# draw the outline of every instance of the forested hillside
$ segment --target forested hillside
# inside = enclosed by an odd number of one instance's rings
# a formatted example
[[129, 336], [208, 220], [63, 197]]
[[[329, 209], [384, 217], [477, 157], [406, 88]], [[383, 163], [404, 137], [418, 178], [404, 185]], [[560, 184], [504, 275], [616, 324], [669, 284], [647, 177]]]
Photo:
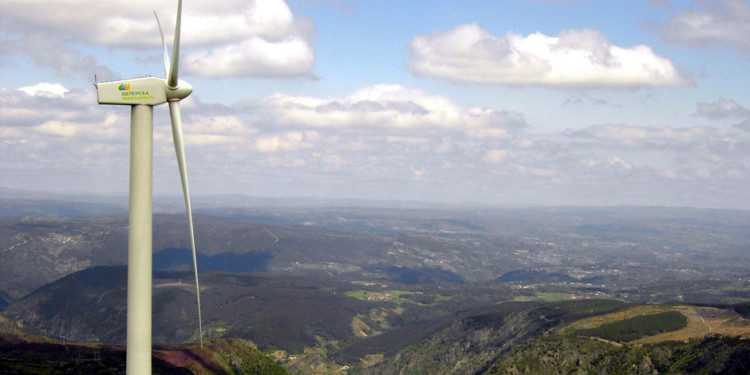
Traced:
[[571, 336], [553, 336], [538, 338], [518, 347], [493, 366], [485, 374], [492, 375], [522, 374], [537, 375], [588, 374], [642, 374], [646, 375], [665, 374], [750, 374], [750, 340], [723, 336], [711, 336], [693, 339], [688, 342], [669, 341], [657, 344], [639, 345], [615, 345], [595, 340]]

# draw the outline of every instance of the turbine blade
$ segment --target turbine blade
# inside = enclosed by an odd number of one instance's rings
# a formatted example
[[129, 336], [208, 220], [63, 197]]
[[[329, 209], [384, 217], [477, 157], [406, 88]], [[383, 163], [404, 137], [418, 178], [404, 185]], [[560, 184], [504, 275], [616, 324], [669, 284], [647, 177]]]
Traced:
[[159, 21], [157, 13], [154, 10], [154, 14], [159, 29], [164, 51], [163, 58], [164, 67], [165, 71], [165, 78], [169, 76], [170, 68], [169, 54], [165, 39], [164, 38], [163, 30]]
[[181, 180], [189, 225], [189, 231], [192, 253], [198, 310], [199, 330], [201, 349], [203, 345], [203, 337], [200, 294], [200, 290], [198, 276], [197, 260], [195, 242], [193, 221], [189, 190], [184, 151], [183, 136], [179, 101], [170, 101], [169, 106], [174, 144]]
[[174, 40], [172, 48], [172, 56], [171, 63], [168, 76], [167, 77], [167, 86], [170, 88], [176, 88], [178, 85], [178, 75], [179, 53], [180, 38], [181, 22], [181, 18], [182, 0], [178, 0], [178, 7], [176, 19], [175, 28]]

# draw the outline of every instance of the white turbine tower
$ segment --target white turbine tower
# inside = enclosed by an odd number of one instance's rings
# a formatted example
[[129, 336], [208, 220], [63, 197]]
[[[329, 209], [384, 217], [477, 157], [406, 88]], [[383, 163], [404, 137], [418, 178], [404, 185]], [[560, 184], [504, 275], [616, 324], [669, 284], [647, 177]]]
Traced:
[[192, 214], [185, 161], [179, 101], [192, 93], [192, 87], [187, 83], [178, 79], [180, 32], [182, 1], [178, 0], [178, 5], [171, 63], [162, 32], [166, 79], [151, 77], [100, 83], [96, 83], [98, 104], [131, 105], [129, 229], [127, 303], [127, 345], [126, 374], [131, 375], [151, 374], [152, 342], [152, 199], [153, 144], [153, 106], [168, 102], [171, 120], [173, 137], [188, 218], [198, 306], [199, 334], [202, 347], [202, 329], [199, 286]]

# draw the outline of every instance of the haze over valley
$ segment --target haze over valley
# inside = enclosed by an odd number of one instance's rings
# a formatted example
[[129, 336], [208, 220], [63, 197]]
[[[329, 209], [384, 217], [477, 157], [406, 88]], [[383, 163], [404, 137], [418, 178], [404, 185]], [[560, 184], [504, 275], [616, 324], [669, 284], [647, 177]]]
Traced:
[[[390, 373], [398, 368], [448, 370], [447, 363], [474, 363], [454, 368], [453, 373], [504, 373], [522, 351], [540, 351], [538, 338], [553, 333], [564, 347], [580, 340], [579, 328], [563, 328], [590, 316], [621, 315], [608, 321], [672, 311], [685, 318], [684, 328], [667, 329], [674, 336], [635, 335], [636, 339], [666, 337], [701, 340], [714, 334], [745, 337], [750, 331], [746, 316], [750, 310], [750, 255], [747, 251], [750, 215], [747, 211], [646, 207], [544, 207], [526, 208], [418, 206], [397, 209], [392, 202], [309, 202], [295, 206], [270, 206], [237, 197], [231, 207], [197, 206], [195, 218], [206, 332], [208, 340], [243, 339], [294, 373]], [[127, 218], [119, 203], [6, 199], [0, 202], [4, 216], [0, 218], [3, 316], [23, 328], [25, 332], [67, 342], [124, 343]], [[171, 345], [197, 341], [197, 330], [185, 217], [166, 208], [154, 218], [154, 344]], [[713, 343], [743, 358], [746, 343], [721, 340]], [[603, 348], [578, 345], [582, 356], [604, 355]], [[444, 358], [439, 364], [426, 359], [430, 356]], [[654, 306], [649, 310], [638, 311], [639, 306]], [[482, 334], [485, 341], [469, 338]]]

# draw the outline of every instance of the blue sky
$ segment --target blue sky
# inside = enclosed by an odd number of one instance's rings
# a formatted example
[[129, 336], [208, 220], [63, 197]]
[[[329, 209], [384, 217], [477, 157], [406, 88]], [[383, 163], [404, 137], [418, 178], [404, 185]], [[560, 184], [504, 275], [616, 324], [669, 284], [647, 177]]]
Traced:
[[[750, 104], [747, 87], [750, 80], [750, 3], [741, 0], [651, 1], [537, 0], [478, 1], [229, 0], [220, 2], [184, 0], [181, 77], [192, 84], [195, 92], [183, 102], [183, 118], [192, 194], [236, 194], [276, 197], [313, 197], [410, 200], [501, 205], [643, 205], [750, 208]], [[129, 109], [97, 105], [93, 81], [163, 76], [160, 39], [152, 11], [157, 11], [170, 41], [177, 1], [0, 0], [0, 187], [54, 192], [119, 193], [127, 192]], [[180, 195], [166, 105], [155, 109], [155, 193]]]

